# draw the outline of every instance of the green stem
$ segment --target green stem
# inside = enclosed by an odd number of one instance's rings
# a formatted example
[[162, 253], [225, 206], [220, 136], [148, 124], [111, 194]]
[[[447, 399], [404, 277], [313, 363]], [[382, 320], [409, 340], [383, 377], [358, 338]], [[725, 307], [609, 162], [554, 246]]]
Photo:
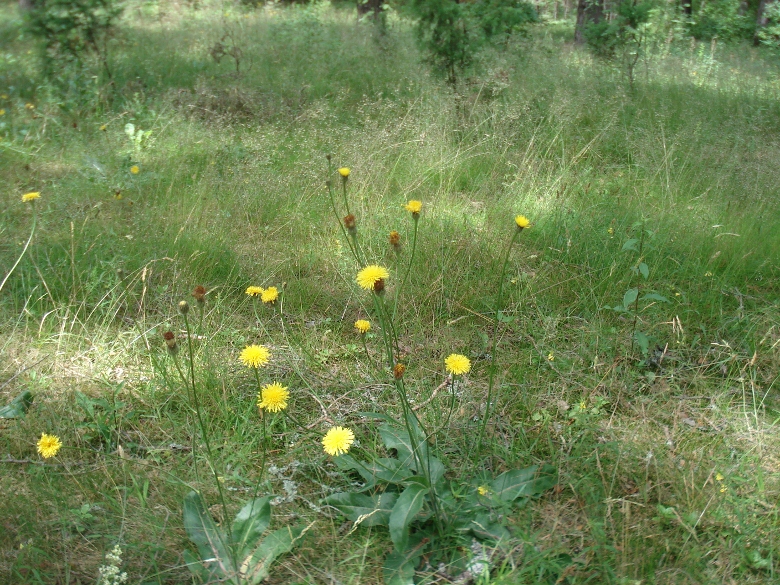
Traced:
[[479, 455], [483, 438], [490, 415], [495, 378], [497, 354], [496, 350], [500, 324], [500, 313], [502, 308], [503, 296], [503, 288], [506, 270], [510, 255], [511, 250], [521, 230], [516, 229], [507, 247], [499, 276], [499, 287], [495, 315], [495, 329], [491, 346], [491, 361], [489, 377], [488, 391], [485, 410], [481, 424], [476, 447], [477, 454]]
[[[639, 289], [641, 281], [638, 281], [637, 290], [637, 296], [634, 305], [634, 317], [632, 325], [631, 342], [630, 353], [633, 354], [635, 340], [635, 336], [638, 319]], [[637, 267], [642, 262], [643, 246], [645, 235], [644, 223], [642, 223], [640, 235], [639, 250], [639, 258], [637, 262]]]
[[0, 292], [24, 256], [33, 238], [35, 232], [37, 221], [37, 214], [35, 210], [35, 201], [30, 202], [33, 206], [33, 219], [30, 234], [18, 258], [0, 284]]
[[415, 254], [417, 241], [419, 218], [413, 216], [414, 222], [414, 230], [413, 235], [412, 248], [406, 272], [400, 286], [396, 290], [393, 307], [393, 312], [392, 319], [395, 320], [398, 305], [398, 301], [401, 291], [405, 286], [411, 271]]

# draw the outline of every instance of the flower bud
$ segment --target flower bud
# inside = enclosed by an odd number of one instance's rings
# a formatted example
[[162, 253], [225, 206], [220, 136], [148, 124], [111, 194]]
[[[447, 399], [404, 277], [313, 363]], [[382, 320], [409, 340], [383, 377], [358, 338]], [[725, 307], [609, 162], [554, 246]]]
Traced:
[[190, 307], [187, 301], [183, 300], [179, 302], [178, 307], [179, 312], [183, 315], [187, 315], [189, 311]]

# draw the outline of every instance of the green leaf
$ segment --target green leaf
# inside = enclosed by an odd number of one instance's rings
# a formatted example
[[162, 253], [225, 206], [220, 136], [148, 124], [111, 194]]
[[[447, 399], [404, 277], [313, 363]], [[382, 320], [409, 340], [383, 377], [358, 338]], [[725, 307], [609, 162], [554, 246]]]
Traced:
[[226, 537], [216, 526], [210, 514], [205, 508], [201, 496], [198, 492], [192, 491], [185, 496], [183, 508], [184, 527], [191, 541], [197, 546], [202, 562], [208, 562], [223, 575], [231, 575], [235, 573], [226, 545]]
[[398, 494], [391, 492], [371, 496], [358, 493], [342, 492], [326, 497], [323, 502], [336, 508], [348, 519], [366, 526], [387, 525], [392, 511], [398, 498]]
[[270, 573], [270, 566], [277, 557], [290, 551], [311, 525], [307, 527], [285, 527], [269, 534], [252, 553], [244, 557], [239, 566], [239, 574], [242, 578], [241, 583], [248, 583], [252, 585], [256, 585], [266, 578]]
[[269, 525], [271, 518], [270, 497], [251, 499], [239, 512], [235, 518], [231, 530], [237, 553], [242, 556], [248, 549], [254, 549], [258, 541]]
[[345, 470], [355, 470], [365, 479], [368, 485], [363, 488], [373, 487], [378, 480], [388, 483], [399, 484], [412, 475], [414, 474], [409, 468], [401, 464], [400, 460], [393, 458], [381, 458], [371, 463], [367, 462], [358, 461], [348, 455], [342, 455], [334, 458], [334, 461], [339, 468]]
[[18, 418], [23, 417], [26, 412], [29, 408], [33, 401], [33, 394], [29, 390], [25, 390], [11, 401], [10, 403], [0, 409], [0, 418]]
[[418, 559], [422, 556], [425, 550], [425, 545], [422, 543], [423, 535], [412, 535], [409, 540], [409, 545], [406, 550], [400, 552], [396, 551], [391, 552], [385, 559], [383, 570], [383, 576], [385, 585], [414, 585], [415, 568], [418, 563]]
[[505, 527], [500, 524], [492, 522], [488, 514], [480, 514], [469, 523], [469, 528], [474, 535], [481, 540], [491, 540], [498, 541], [508, 539], [511, 535], [509, 531]]
[[505, 314], [501, 311], [499, 311], [497, 315], [499, 323], [500, 322], [509, 324], [516, 320], [516, 316], [509, 315], [509, 316]]
[[639, 292], [637, 288], [631, 288], [626, 291], [623, 298], [622, 304], [627, 310], [631, 304], [635, 302], [638, 296], [638, 292]]
[[645, 280], [648, 279], [649, 275], [649, 269], [648, 265], [644, 262], [641, 262], [638, 267], [639, 272], [641, 273]]
[[665, 302], [668, 303], [669, 301], [667, 298], [659, 294], [655, 293], [647, 293], [640, 298], [640, 300], [653, 300], [661, 302]]
[[533, 466], [520, 470], [511, 470], [500, 475], [491, 484], [491, 491], [494, 496], [506, 502], [511, 502], [519, 498], [538, 495], [553, 487], [556, 481], [556, 468], [546, 465], [541, 468]]
[[638, 330], [634, 332], [634, 340], [640, 348], [643, 355], [647, 355], [649, 347], [650, 341], [649, 337], [644, 333]]
[[189, 550], [185, 549], [183, 552], [183, 558], [193, 576], [197, 583], [207, 583], [218, 582], [224, 576], [219, 573], [215, 563], [206, 565], [193, 553]]
[[627, 240], [623, 245], [621, 251], [625, 251], [630, 250], [638, 252], [639, 251], [637, 245], [639, 240], [634, 238]]
[[417, 514], [423, 507], [425, 500], [425, 496], [429, 493], [430, 489], [417, 483], [412, 483], [401, 494], [393, 507], [389, 520], [389, 525], [390, 537], [394, 544], [397, 551], [402, 551], [407, 548], [409, 536], [409, 526]]

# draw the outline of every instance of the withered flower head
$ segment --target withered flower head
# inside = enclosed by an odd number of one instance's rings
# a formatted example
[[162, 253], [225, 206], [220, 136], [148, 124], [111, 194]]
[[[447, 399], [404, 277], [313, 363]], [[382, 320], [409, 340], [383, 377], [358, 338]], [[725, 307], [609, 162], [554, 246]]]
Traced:
[[187, 312], [188, 314], [190, 308], [188, 303], [184, 300], [183, 300], [179, 302], [178, 307], [179, 312], [183, 315], [187, 315]]
[[172, 331], [167, 331], [162, 335], [165, 341], [168, 349], [171, 353], [175, 353], [178, 349], [176, 340], [175, 335]]
[[205, 303], [205, 299], [206, 291], [205, 287], [199, 285], [195, 287], [195, 288], [192, 294], [198, 304], [202, 305]]
[[395, 379], [401, 379], [405, 373], [406, 367], [403, 363], [396, 363], [393, 369], [393, 374]]
[[397, 251], [400, 249], [401, 239], [399, 232], [395, 231], [391, 231], [389, 234], [389, 242], [393, 248]]
[[349, 214], [343, 218], [344, 225], [350, 234], [353, 235], [356, 233], [356, 218], [353, 214]]

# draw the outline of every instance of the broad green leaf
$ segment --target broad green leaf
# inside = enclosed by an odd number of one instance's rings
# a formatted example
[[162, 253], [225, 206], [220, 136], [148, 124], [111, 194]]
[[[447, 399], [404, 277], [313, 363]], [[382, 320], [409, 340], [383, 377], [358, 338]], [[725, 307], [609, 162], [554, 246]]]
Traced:
[[500, 524], [492, 522], [488, 514], [480, 514], [470, 522], [469, 527], [473, 534], [481, 540], [493, 540], [498, 541], [507, 539], [511, 536], [508, 530]]
[[375, 483], [374, 475], [364, 462], [358, 461], [348, 454], [345, 454], [334, 457], [333, 461], [339, 468], [345, 471], [357, 471], [367, 483], [363, 489], [367, 489], [373, 487]]
[[641, 273], [644, 278], [644, 279], [648, 279], [649, 275], [649, 269], [648, 265], [644, 262], [641, 262], [638, 267], [639, 272]]
[[551, 466], [543, 466], [540, 470], [539, 466], [532, 466], [521, 470], [511, 470], [500, 475], [491, 484], [491, 491], [494, 496], [506, 502], [511, 502], [519, 498], [538, 495], [551, 488], [555, 485], [555, 468]]
[[629, 309], [630, 305], [634, 303], [638, 296], [638, 288], [631, 288], [633, 289], [628, 289], [624, 295], [623, 299], [622, 304], [626, 309]]
[[656, 293], [647, 293], [640, 298], [640, 300], [653, 300], [661, 302], [665, 302], [667, 303], [669, 302], [668, 298]]
[[400, 552], [396, 551], [391, 552], [385, 559], [383, 570], [383, 576], [385, 585], [414, 585], [415, 568], [419, 561], [418, 559], [422, 556], [425, 551], [425, 546], [422, 535], [412, 535], [409, 540], [409, 544], [406, 550]]
[[400, 460], [393, 458], [380, 458], [373, 462], [366, 462], [358, 461], [348, 455], [342, 455], [334, 458], [334, 461], [340, 469], [347, 470], [355, 470], [365, 479], [368, 485], [363, 488], [372, 487], [376, 484], [377, 480], [389, 483], [399, 484], [414, 473], [409, 468], [401, 464]]
[[446, 471], [444, 464], [440, 460], [433, 456], [429, 456], [427, 460], [426, 459], [428, 468], [425, 473], [430, 475], [430, 483], [435, 486], [443, 477]]
[[270, 573], [271, 564], [279, 556], [290, 551], [311, 525], [307, 527], [285, 527], [269, 534], [251, 554], [246, 556], [240, 561], [239, 574], [242, 578], [241, 583], [248, 583], [252, 585], [256, 585], [266, 578]]
[[637, 344], [640, 348], [643, 355], [647, 355], [649, 347], [650, 341], [648, 336], [644, 333], [640, 331], [635, 331], [634, 335], [634, 339]]
[[189, 550], [185, 549], [183, 552], [183, 558], [194, 578], [196, 582], [201, 584], [219, 582], [224, 576], [219, 571], [215, 563], [209, 563], [206, 565], [193, 553]]
[[25, 390], [11, 401], [10, 403], [0, 409], [0, 418], [16, 418], [23, 417], [26, 412], [29, 408], [33, 401], [33, 394], [29, 390]]
[[391, 492], [370, 496], [365, 494], [346, 492], [342, 492], [326, 497], [323, 502], [336, 508], [348, 519], [366, 526], [388, 525], [390, 516], [399, 494]]
[[639, 240], [633, 238], [628, 240], [624, 243], [622, 247], [622, 251], [625, 251], [630, 250], [638, 252], [639, 251], [637, 245]]
[[269, 526], [271, 518], [270, 497], [251, 499], [239, 512], [235, 518], [231, 529], [233, 541], [236, 545], [235, 549], [239, 555], [243, 555], [247, 549], [254, 549], [258, 540]]
[[390, 537], [394, 544], [397, 551], [402, 551], [407, 548], [409, 536], [409, 526], [417, 514], [422, 508], [425, 501], [425, 496], [429, 493], [430, 489], [416, 483], [412, 483], [401, 494], [393, 507], [389, 520], [389, 525]]
[[199, 493], [192, 491], [185, 496], [183, 510], [184, 527], [189, 537], [197, 547], [202, 561], [207, 561], [214, 564], [222, 575], [231, 575], [235, 573], [230, 556], [227, 551], [225, 535], [218, 529], [205, 506]]

